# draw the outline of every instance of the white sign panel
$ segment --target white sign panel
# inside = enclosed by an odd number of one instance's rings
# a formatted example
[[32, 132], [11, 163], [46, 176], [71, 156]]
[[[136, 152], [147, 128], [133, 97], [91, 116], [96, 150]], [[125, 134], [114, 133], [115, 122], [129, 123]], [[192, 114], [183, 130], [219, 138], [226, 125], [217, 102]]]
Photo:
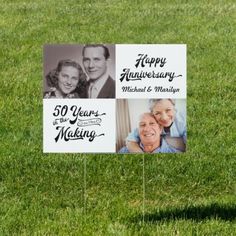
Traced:
[[116, 135], [115, 130], [115, 100], [110, 99], [60, 99], [60, 103], [57, 99], [44, 99], [43, 102], [44, 111], [43, 109], [44, 137], [44, 141], [43, 146], [44, 152], [67, 152], [92, 153], [111, 152], [115, 152], [115, 139]]
[[150, 45], [116, 45], [116, 98], [186, 98], [186, 45], [176, 45], [154, 44]]

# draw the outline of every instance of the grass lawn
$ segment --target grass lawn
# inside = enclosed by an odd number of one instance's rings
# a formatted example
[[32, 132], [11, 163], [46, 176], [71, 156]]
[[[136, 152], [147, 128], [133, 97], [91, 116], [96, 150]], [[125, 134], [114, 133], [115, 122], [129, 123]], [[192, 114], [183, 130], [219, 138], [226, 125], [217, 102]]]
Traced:
[[[218, 1], [151, 1], [105, 0], [97, 1], [33, 0], [0, 0], [0, 145], [0, 235], [145, 235], [236, 235], [236, 145], [236, 101], [235, 97], [236, 87], [235, 79], [236, 69], [235, 65], [236, 57], [236, 6], [235, 1], [226, 0]], [[85, 43], [187, 43], [187, 87], [188, 91], [187, 104], [188, 129], [187, 152], [181, 155], [174, 154], [150, 155], [126, 155], [42, 154], [42, 55], [43, 45], [47, 43]]]

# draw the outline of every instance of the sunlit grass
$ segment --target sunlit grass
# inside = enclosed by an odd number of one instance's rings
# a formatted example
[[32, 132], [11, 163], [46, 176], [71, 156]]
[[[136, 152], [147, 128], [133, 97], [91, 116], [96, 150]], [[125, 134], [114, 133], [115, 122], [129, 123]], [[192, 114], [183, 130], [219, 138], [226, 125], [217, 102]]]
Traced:
[[[1, 205], [0, 210], [0, 235], [22, 234], [29, 235], [38, 234], [119, 235], [233, 235], [235, 231], [236, 174], [235, 147], [236, 131], [235, 68], [236, 51], [235, 16], [236, 4], [232, 1], [143, 1], [138, 4], [127, 0], [95, 1], [40, 1], [4, 1], [0, 0], [0, 76], [1, 80], [0, 93], [0, 190]], [[85, 43], [187, 43], [187, 86], [188, 90], [187, 105], [188, 130], [187, 151], [184, 155], [166, 154], [154, 156], [145, 156], [143, 177], [143, 156], [119, 155], [42, 154], [42, 74], [43, 62], [42, 55], [43, 45], [47, 43]], [[143, 181], [145, 181], [145, 196], [143, 190]]]

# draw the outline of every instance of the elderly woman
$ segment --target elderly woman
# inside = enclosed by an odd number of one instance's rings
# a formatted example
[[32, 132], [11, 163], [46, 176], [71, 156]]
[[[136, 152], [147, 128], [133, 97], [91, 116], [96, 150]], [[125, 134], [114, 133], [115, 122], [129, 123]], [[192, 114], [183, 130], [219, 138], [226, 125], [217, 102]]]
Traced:
[[[158, 123], [163, 127], [162, 132], [162, 136], [169, 137], [181, 138], [184, 143], [185, 144], [186, 142], [186, 121], [182, 115], [178, 113], [176, 109], [175, 108], [175, 101], [172, 99], [150, 99], [149, 102], [149, 107], [151, 112]], [[140, 141], [140, 140], [137, 129], [134, 130], [134, 131], [129, 134], [126, 140], [127, 146], [130, 152], [142, 152], [142, 151], [138, 145]], [[184, 146], [185, 149], [185, 145]]]
[[44, 97], [45, 98], [76, 98], [85, 97], [86, 91], [86, 76], [81, 67], [78, 63], [72, 60], [66, 59], [68, 60], [60, 60], [58, 63], [57, 68], [49, 72], [46, 76], [47, 83], [49, 87], [49, 90], [45, 92]]

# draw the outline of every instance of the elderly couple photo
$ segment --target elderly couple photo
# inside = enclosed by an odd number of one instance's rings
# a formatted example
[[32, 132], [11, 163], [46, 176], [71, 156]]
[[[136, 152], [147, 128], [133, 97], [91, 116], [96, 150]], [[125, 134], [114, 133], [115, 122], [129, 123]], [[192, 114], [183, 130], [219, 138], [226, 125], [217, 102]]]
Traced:
[[110, 75], [110, 71], [114, 73], [114, 47], [111, 45], [107, 46], [102, 44], [88, 44], [86, 45], [46, 45], [44, 48], [44, 71], [45, 75], [44, 90], [44, 98], [115, 98], [115, 84], [114, 77]]
[[173, 153], [184, 152], [186, 147], [186, 99], [165, 99], [133, 100], [121, 99], [117, 101], [117, 110], [118, 108], [117, 117], [117, 153]]

